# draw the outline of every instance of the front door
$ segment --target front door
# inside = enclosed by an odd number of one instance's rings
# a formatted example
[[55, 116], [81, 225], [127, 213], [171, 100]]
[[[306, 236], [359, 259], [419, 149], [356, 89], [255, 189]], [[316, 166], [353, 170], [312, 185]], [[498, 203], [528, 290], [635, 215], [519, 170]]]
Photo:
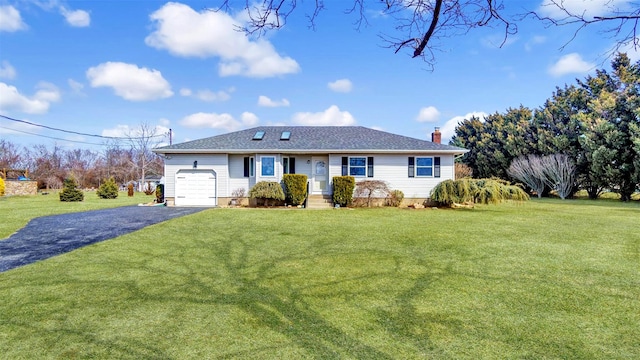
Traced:
[[328, 157], [324, 156], [312, 156], [312, 188], [311, 190], [313, 194], [328, 194], [329, 181], [328, 180]]

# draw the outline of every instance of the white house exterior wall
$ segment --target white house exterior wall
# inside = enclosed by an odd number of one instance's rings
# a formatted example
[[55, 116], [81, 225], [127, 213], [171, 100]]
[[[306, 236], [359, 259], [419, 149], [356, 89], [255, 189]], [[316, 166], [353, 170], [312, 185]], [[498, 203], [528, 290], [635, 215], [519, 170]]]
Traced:
[[[449, 179], [454, 179], [454, 156], [449, 154], [439, 154], [435, 153], [423, 154], [334, 154], [330, 156], [330, 164], [329, 173], [331, 178], [342, 174], [342, 157], [374, 157], [374, 177], [355, 177], [356, 182], [364, 180], [382, 180], [387, 182], [390, 190], [401, 190], [404, 194], [405, 198], [414, 198], [418, 199], [429, 198], [431, 190], [440, 182]], [[439, 178], [433, 177], [408, 177], [408, 156], [419, 157], [434, 157], [439, 156], [441, 159], [441, 175]]]
[[216, 176], [218, 197], [224, 196], [229, 190], [229, 173], [227, 161], [227, 154], [175, 154], [165, 159], [165, 198], [175, 198], [175, 176], [178, 171], [182, 169], [188, 170], [193, 168], [194, 161], [197, 161], [197, 170], [215, 170]]

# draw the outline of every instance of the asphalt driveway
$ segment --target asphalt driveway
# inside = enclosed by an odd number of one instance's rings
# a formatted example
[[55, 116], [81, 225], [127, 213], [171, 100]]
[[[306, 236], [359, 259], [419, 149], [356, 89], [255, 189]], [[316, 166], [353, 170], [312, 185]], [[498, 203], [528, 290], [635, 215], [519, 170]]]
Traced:
[[0, 272], [5, 271], [74, 250], [78, 248], [109, 239], [141, 229], [147, 226], [178, 217], [195, 213], [206, 208], [190, 208], [155, 206], [150, 207], [140, 206], [129, 206], [124, 207], [42, 217], [33, 219], [24, 227], [5, 240], [0, 240]]

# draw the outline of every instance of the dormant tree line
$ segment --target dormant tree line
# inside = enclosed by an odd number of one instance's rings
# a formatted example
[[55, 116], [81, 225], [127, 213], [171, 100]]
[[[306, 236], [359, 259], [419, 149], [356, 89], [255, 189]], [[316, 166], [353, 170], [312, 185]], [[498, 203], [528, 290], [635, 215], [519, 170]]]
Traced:
[[65, 179], [73, 177], [81, 188], [97, 188], [106, 179], [113, 177], [117, 184], [124, 184], [130, 181], [143, 181], [149, 174], [158, 175], [163, 174], [163, 160], [151, 151], [163, 137], [158, 136], [156, 129], [143, 124], [124, 139], [124, 145], [119, 141], [112, 141], [104, 145], [103, 150], [99, 151], [84, 149], [69, 149], [56, 144], [51, 146], [41, 145], [36, 145], [30, 148], [22, 147], [6, 139], [0, 139], [0, 170], [5, 170], [9, 172], [8, 177], [15, 176], [18, 172], [10, 173], [8, 170], [27, 170], [30, 179], [37, 180], [40, 188], [53, 189], [61, 188]]
[[605, 190], [619, 193], [623, 201], [629, 201], [634, 192], [640, 190], [640, 61], [632, 64], [626, 54], [618, 54], [612, 61], [612, 71], [597, 70], [595, 75], [557, 89], [544, 105], [534, 110], [525, 107], [521, 107], [490, 115], [483, 121], [477, 118], [468, 119], [459, 124], [451, 143], [471, 150], [460, 160], [472, 169], [474, 177], [483, 178], [496, 177], [504, 179], [513, 179], [524, 183], [539, 195], [551, 189], [556, 190], [561, 197], [569, 197], [578, 190], [586, 190], [590, 198], [596, 198]]

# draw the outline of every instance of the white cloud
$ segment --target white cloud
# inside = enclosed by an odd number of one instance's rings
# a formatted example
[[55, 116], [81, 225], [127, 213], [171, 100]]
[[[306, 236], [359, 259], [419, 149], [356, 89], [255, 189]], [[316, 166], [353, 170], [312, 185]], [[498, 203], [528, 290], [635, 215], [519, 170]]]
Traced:
[[165, 118], [161, 118], [159, 121], [160, 125], [167, 127], [170, 125], [170, 120]]
[[525, 44], [525, 50], [528, 52], [532, 51], [534, 46], [537, 45], [542, 44], [546, 42], [546, 37], [542, 36], [534, 36], [526, 43]]
[[220, 114], [214, 113], [208, 113], [198, 112], [184, 117], [180, 122], [181, 125], [191, 128], [209, 128], [220, 129], [228, 131], [234, 131], [244, 127], [252, 126], [256, 125], [259, 121], [258, 117], [254, 114], [249, 112], [244, 112], [241, 116], [241, 120], [237, 120], [231, 115], [227, 113]]
[[206, 102], [221, 101], [225, 101], [229, 100], [231, 96], [228, 92], [222, 90], [214, 92], [210, 90], [206, 89], [205, 90], [201, 90], [196, 93], [195, 97], [201, 100]]
[[348, 79], [340, 79], [333, 82], [328, 83], [328, 85], [327, 85], [332, 91], [346, 93], [351, 92], [353, 87], [352, 82]]
[[60, 100], [60, 93], [57, 87], [53, 84], [42, 82], [38, 84], [36, 93], [30, 97], [21, 94], [16, 87], [0, 82], [0, 111], [12, 110], [32, 114], [42, 114], [47, 112], [51, 104]]
[[251, 40], [243, 33], [236, 29], [243, 24], [222, 11], [213, 11], [205, 10], [198, 13], [187, 5], [176, 3], [168, 3], [150, 15], [155, 29], [145, 40], [146, 45], [159, 49], [164, 49], [177, 56], [190, 57], [220, 57], [219, 72], [220, 76], [240, 75], [249, 77], [264, 78], [300, 72], [300, 68], [297, 62], [289, 57], [284, 57], [277, 53], [272, 44], [265, 39]]
[[[628, 9], [633, 6], [633, 0], [564, 0], [560, 2], [569, 13], [577, 15], [582, 15], [588, 19], [597, 16], [601, 16]], [[543, 16], [547, 16], [556, 19], [563, 19], [567, 17], [567, 13], [554, 4], [554, 0], [543, 0], [538, 10]]]
[[173, 95], [170, 84], [163, 78], [161, 72], [154, 69], [140, 68], [136, 65], [119, 62], [107, 62], [94, 67], [89, 68], [86, 73], [92, 87], [112, 87], [117, 95], [127, 100], [134, 101], [144, 101], [170, 97]]
[[83, 84], [70, 78], [70, 79], [67, 80], [67, 82], [70, 88], [77, 94], [84, 94], [83, 92], [84, 86]]
[[[111, 137], [136, 137], [143, 136], [139, 125], [133, 126], [118, 124], [114, 128], [102, 130], [101, 135]], [[155, 135], [159, 135], [168, 134], [169, 128], [162, 124], [161, 125], [157, 125], [151, 130], [147, 132], [147, 136], [149, 134], [155, 133]]]
[[23, 21], [21, 17], [20, 13], [15, 7], [8, 5], [0, 6], [0, 32], [4, 31], [9, 32], [14, 32], [20, 30], [26, 29], [27, 25]]
[[640, 61], [640, 47], [636, 48], [633, 43], [634, 42], [630, 42], [626, 44], [617, 49], [615, 52], [619, 52], [626, 53], [629, 58], [632, 62]]
[[213, 91], [208, 89], [199, 90], [194, 93], [192, 89], [186, 88], [181, 88], [179, 92], [181, 96], [188, 97], [193, 97], [202, 101], [209, 102], [213, 102], [218, 101], [220, 102], [229, 100], [231, 97], [230, 93], [234, 92], [235, 88], [232, 87], [226, 90]]
[[17, 73], [14, 67], [7, 61], [2, 61], [2, 63], [0, 63], [0, 78], [13, 79], [16, 77]]
[[596, 66], [595, 64], [584, 61], [578, 53], [572, 53], [561, 57], [556, 63], [549, 67], [548, 71], [552, 76], [557, 77], [572, 73], [579, 74], [583, 74], [593, 70]]
[[427, 106], [429, 107], [424, 107], [420, 109], [418, 116], [416, 117], [416, 121], [421, 122], [434, 122], [438, 120], [440, 113], [434, 106]]
[[473, 117], [479, 118], [483, 123], [488, 114], [484, 112], [470, 112], [463, 116], [457, 116], [450, 119], [443, 125], [440, 129], [442, 136], [442, 143], [445, 144], [449, 142], [451, 138], [455, 135], [455, 129], [462, 121], [466, 119], [470, 119]]
[[289, 101], [285, 98], [279, 101], [275, 101], [266, 96], [260, 95], [258, 99], [258, 104], [259, 106], [268, 107], [286, 107], [290, 106], [290, 105]]
[[60, 6], [60, 12], [65, 18], [66, 22], [70, 25], [74, 27], [89, 27], [91, 20], [90, 15], [87, 11], [81, 10], [68, 10], [64, 7]]
[[294, 123], [301, 125], [316, 126], [326, 126], [330, 125], [335, 126], [346, 126], [353, 125], [357, 122], [350, 113], [346, 111], [340, 111], [337, 105], [333, 105], [322, 112], [310, 113], [312, 112], [301, 112], [294, 114], [292, 119]]
[[254, 114], [250, 112], [243, 112], [241, 116], [241, 120], [243, 125], [248, 126], [254, 126], [258, 124], [259, 120], [259, 118]]

